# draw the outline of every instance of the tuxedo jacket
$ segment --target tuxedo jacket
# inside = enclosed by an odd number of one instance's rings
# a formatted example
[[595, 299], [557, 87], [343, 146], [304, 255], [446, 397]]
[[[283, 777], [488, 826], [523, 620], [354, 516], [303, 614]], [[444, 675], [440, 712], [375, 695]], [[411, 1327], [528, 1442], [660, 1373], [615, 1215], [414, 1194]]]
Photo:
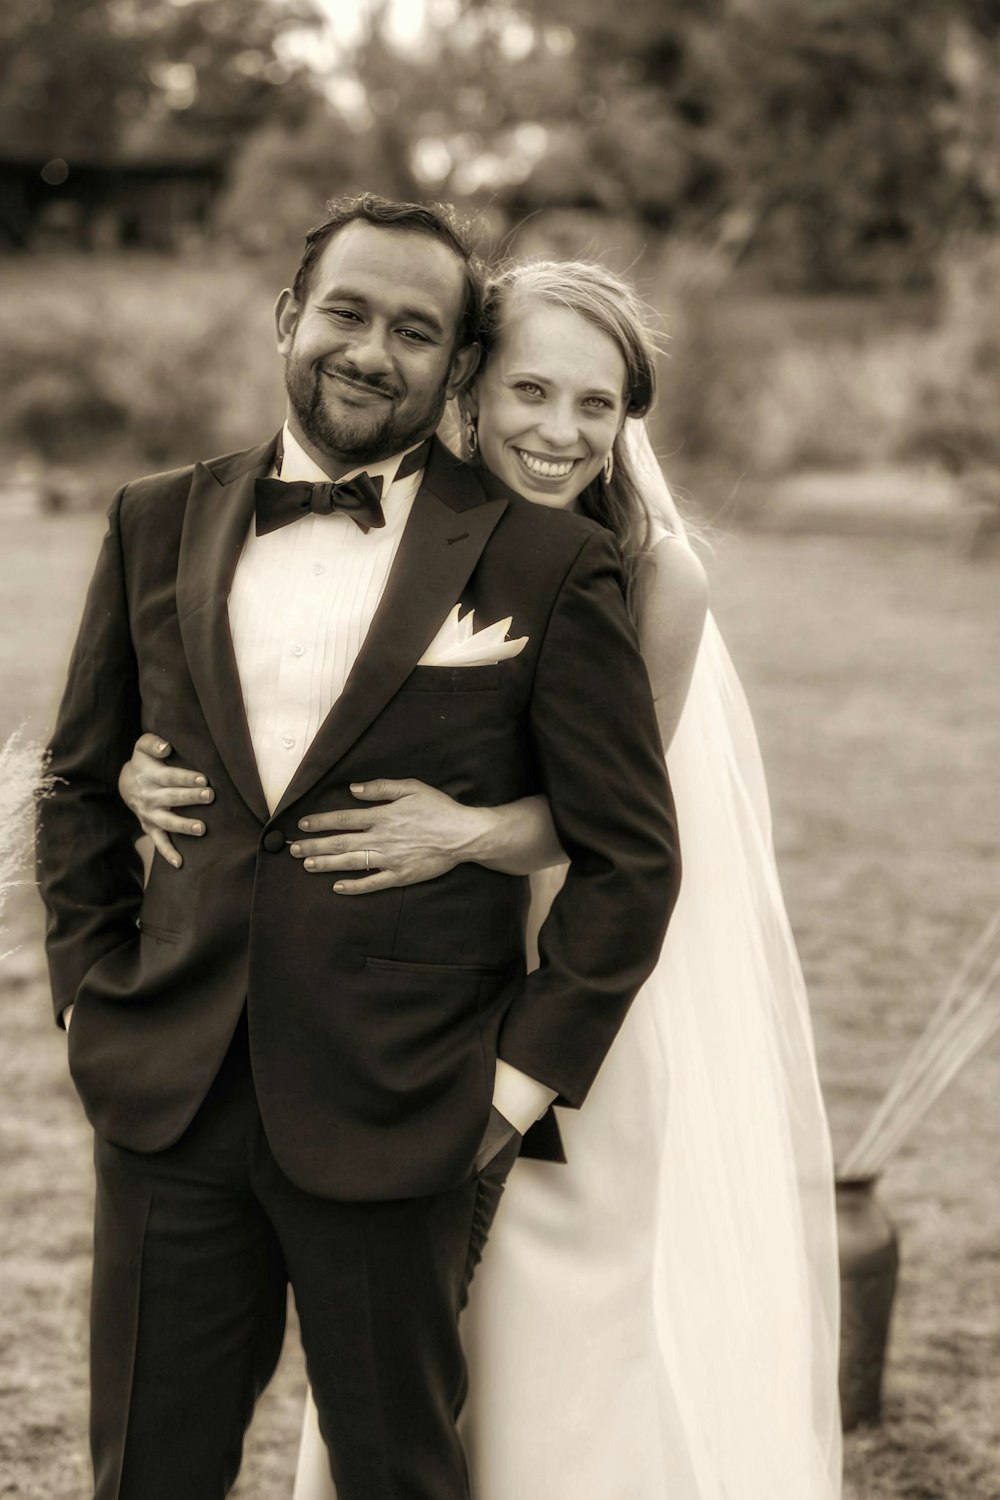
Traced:
[[[68, 1047], [73, 1078], [95, 1129], [110, 1142], [142, 1153], [166, 1149], [183, 1133], [207, 1092], [246, 1005], [254, 1080], [265, 1131], [282, 1170], [306, 1191], [343, 1199], [387, 1199], [442, 1191], [467, 1178], [489, 1115], [497, 1055], [558, 1091], [558, 1103], [580, 1106], [634, 995], [656, 962], [680, 878], [676, 827], [647, 677], [623, 600], [619, 560], [610, 534], [583, 518], [528, 503], [435, 443], [380, 605], [350, 677], [272, 814], [259, 783], [228, 622], [228, 594], [254, 509], [254, 479], [269, 472], [276, 444], [128, 484], [114, 498], [51, 746], [55, 793], [40, 806], [39, 861], [55, 1012], [75, 1002]], [[570, 867], [543, 931], [539, 970], [525, 974], [526, 880], [465, 863], [433, 881], [351, 899], [334, 895], [331, 877], [308, 875], [287, 850], [304, 815], [352, 807], [351, 781], [416, 777], [469, 804], [493, 805], [544, 792]], [[116, 792], [119, 770], [143, 730], [170, 738], [176, 763], [204, 771], [216, 793], [203, 839], [186, 841], [181, 870], [156, 857], [145, 889], [135, 843], [141, 829]], [[482, 626], [512, 615], [511, 635], [529, 637], [521, 654], [493, 665], [454, 668], [417, 665], [451, 609], [461, 600]]]

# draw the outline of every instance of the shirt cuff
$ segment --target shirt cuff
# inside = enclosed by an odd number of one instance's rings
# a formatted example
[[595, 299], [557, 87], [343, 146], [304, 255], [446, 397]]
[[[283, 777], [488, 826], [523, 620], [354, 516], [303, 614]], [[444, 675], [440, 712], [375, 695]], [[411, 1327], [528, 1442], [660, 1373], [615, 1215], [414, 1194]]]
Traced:
[[556, 1091], [532, 1078], [498, 1057], [492, 1104], [522, 1136], [538, 1120], [557, 1096]]

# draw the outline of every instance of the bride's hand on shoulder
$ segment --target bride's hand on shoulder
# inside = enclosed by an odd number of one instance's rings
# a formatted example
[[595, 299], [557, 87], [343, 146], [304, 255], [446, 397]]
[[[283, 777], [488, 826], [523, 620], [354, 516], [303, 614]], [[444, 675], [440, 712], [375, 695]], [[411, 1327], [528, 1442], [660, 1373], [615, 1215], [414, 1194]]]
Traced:
[[135, 814], [144, 832], [150, 837], [157, 852], [176, 869], [184, 863], [169, 835], [178, 833], [201, 838], [208, 831], [203, 820], [182, 815], [174, 809], [212, 803], [215, 795], [203, 774], [195, 770], [162, 764], [172, 752], [171, 744], [156, 735], [146, 733], [137, 740], [130, 760], [122, 767], [118, 782], [118, 790], [124, 802]]

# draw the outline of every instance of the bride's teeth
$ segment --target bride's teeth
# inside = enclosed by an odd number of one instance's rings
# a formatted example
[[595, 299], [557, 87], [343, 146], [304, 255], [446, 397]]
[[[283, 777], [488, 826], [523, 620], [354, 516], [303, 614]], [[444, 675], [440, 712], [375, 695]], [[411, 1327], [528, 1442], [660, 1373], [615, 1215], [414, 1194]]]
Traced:
[[546, 461], [539, 459], [523, 450], [517, 450], [527, 469], [540, 477], [553, 478], [561, 478], [566, 477], [572, 472], [574, 460], [556, 462]]

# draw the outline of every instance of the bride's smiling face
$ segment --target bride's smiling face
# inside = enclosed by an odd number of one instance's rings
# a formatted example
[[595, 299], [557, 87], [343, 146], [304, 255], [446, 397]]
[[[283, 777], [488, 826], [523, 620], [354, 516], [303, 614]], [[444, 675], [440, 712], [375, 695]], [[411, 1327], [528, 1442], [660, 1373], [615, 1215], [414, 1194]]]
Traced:
[[625, 416], [626, 362], [615, 341], [576, 312], [525, 296], [514, 305], [487, 365], [475, 383], [469, 406], [476, 412], [480, 452], [487, 467], [513, 489], [533, 501], [560, 508], [569, 507], [604, 465]]

